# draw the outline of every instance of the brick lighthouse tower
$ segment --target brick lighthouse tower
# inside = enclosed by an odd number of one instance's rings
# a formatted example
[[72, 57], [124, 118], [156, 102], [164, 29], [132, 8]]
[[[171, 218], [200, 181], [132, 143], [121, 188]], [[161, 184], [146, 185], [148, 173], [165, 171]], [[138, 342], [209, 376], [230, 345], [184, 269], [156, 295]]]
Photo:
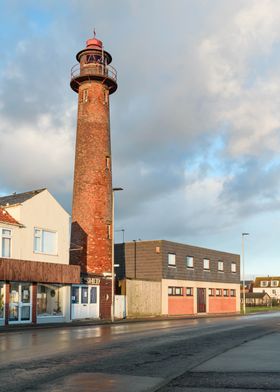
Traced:
[[[78, 93], [78, 108], [73, 197], [71, 242], [70, 263], [80, 265], [82, 282], [91, 285], [96, 285], [95, 301], [99, 309], [97, 317], [110, 318], [111, 306], [112, 240], [112, 182], [110, 128], [109, 95], [115, 92], [117, 88], [117, 77], [115, 69], [110, 65], [112, 58], [110, 54], [104, 50], [102, 42], [96, 38], [94, 32], [94, 37], [86, 41], [86, 48], [77, 53], [76, 58], [79, 63], [72, 68], [70, 85], [73, 90]], [[81, 296], [92, 296], [91, 292], [84, 287]], [[87, 298], [82, 299], [84, 305]], [[86, 317], [93, 317], [89, 313]]]

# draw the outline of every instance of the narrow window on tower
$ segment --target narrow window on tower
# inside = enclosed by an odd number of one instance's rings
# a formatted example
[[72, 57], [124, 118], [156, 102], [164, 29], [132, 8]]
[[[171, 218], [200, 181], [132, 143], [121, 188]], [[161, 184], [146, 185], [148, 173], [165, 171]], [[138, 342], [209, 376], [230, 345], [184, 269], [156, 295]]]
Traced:
[[88, 89], [84, 89], [86, 90], [83, 90], [83, 100], [84, 104], [86, 102], [88, 102]]
[[111, 169], [111, 160], [109, 156], [106, 156], [106, 169], [110, 171]]
[[104, 88], [104, 105], [107, 105], [109, 101], [109, 99], [108, 90]]
[[109, 223], [107, 226], [107, 235], [108, 239], [112, 239], [111, 229], [111, 225]]

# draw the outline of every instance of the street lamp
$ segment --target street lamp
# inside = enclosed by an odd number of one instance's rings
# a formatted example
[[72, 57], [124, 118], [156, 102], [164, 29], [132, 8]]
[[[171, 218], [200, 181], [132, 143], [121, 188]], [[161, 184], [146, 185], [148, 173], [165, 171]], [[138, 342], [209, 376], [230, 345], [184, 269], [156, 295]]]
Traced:
[[245, 233], [247, 232], [243, 233], [242, 234], [242, 267], [243, 273], [242, 271], [243, 279], [243, 312], [244, 316], [246, 313], [246, 304], [245, 287], [245, 265], [244, 248], [244, 238], [245, 236], [249, 236], [249, 233]]
[[112, 191], [112, 225], [111, 229], [112, 237], [112, 263], [111, 267], [112, 271], [112, 282], [111, 301], [111, 321], [113, 324], [114, 320], [114, 303], [115, 283], [115, 279], [114, 260], [114, 193], [118, 191], [122, 191], [124, 189], [119, 187], [120, 188], [113, 188]]

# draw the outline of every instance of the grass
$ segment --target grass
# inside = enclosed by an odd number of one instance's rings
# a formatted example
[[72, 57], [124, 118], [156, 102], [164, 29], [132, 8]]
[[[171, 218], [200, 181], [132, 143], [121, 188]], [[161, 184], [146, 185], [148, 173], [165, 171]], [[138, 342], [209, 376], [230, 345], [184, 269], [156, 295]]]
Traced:
[[[276, 311], [280, 311], [280, 306], [272, 306], [274, 307], [268, 306], [257, 306], [247, 307], [246, 305], [246, 312], [247, 314], [261, 312], [267, 312]], [[242, 309], [241, 310], [242, 312]]]

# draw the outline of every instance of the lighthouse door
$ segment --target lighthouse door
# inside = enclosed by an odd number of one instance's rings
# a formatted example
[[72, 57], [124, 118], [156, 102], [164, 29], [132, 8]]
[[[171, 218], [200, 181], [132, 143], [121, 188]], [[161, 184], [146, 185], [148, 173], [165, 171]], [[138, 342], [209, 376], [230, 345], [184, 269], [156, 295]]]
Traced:
[[99, 318], [99, 286], [93, 285], [76, 285], [72, 287], [72, 319]]

